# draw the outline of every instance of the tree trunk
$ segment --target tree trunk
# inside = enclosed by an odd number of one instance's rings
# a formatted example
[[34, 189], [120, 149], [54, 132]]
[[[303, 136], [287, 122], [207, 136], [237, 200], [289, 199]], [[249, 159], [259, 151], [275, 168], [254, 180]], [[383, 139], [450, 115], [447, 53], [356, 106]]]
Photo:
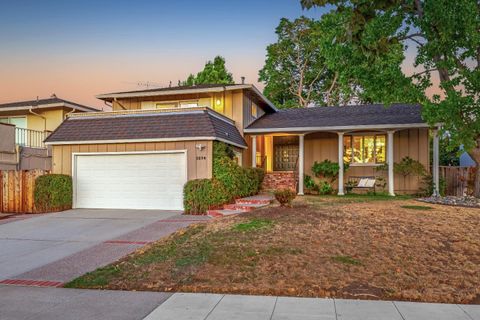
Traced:
[[476, 147], [469, 152], [469, 154], [476, 164], [475, 174], [474, 187], [474, 196], [478, 198], [480, 198], [480, 137], [477, 137], [476, 143]]

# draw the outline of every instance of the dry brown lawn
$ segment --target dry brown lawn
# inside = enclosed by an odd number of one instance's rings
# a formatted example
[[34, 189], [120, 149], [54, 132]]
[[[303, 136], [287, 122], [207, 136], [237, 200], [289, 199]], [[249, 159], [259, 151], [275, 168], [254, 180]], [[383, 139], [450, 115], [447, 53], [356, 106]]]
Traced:
[[335, 197], [311, 197], [295, 201], [293, 208], [282, 208], [275, 206], [234, 217], [218, 219], [209, 223], [192, 226], [169, 237], [144, 248], [114, 264], [81, 277], [66, 285], [70, 287], [134, 290], [207, 292], [320, 297], [334, 297], [458, 303], [480, 303], [480, 210], [465, 208], [433, 205], [423, 208], [424, 204], [411, 200], [364, 201], [357, 199], [339, 199]]

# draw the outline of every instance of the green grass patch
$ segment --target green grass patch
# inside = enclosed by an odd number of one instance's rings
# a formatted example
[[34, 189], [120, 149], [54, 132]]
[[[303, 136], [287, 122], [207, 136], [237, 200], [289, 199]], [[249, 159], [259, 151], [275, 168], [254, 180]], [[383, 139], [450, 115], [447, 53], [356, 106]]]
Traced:
[[261, 229], [265, 229], [269, 228], [273, 226], [273, 221], [271, 220], [254, 218], [247, 222], [239, 223], [235, 225], [232, 229], [235, 231], [247, 232], [251, 231], [255, 231]]
[[103, 267], [96, 270], [88, 273], [69, 282], [64, 285], [64, 287], [69, 288], [99, 287], [105, 286], [106, 285], [121, 272], [120, 268], [114, 265], [108, 265], [110, 266]]
[[427, 210], [432, 210], [433, 208], [433, 207], [418, 205], [405, 205], [400, 207], [402, 208], [416, 210], [426, 211]]
[[362, 264], [359, 260], [355, 259], [350, 256], [336, 256], [332, 257], [332, 259], [337, 262], [348, 265], [360, 265]]

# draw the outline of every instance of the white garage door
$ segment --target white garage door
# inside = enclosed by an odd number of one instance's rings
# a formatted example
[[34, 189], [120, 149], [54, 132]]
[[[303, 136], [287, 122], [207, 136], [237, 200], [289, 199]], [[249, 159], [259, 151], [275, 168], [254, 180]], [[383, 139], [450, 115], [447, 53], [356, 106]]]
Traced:
[[74, 155], [74, 208], [105, 208], [183, 210], [183, 186], [187, 180], [186, 171], [186, 155], [183, 151], [174, 153], [148, 153], [116, 154]]

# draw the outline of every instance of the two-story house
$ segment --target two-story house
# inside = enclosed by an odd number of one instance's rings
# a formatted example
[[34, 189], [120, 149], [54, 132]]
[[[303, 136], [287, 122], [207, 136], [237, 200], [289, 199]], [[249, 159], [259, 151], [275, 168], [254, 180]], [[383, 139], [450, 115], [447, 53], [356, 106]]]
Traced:
[[6, 103], [0, 104], [0, 135], [1, 139], [0, 148], [0, 170], [19, 170], [37, 169], [51, 170], [51, 155], [43, 142], [47, 136], [61, 124], [68, 114], [79, 112], [84, 112], [99, 111], [97, 109], [61, 99], [53, 95], [50, 98]]
[[[53, 156], [52, 172], [72, 175], [74, 183], [74, 208], [119, 208], [183, 210], [183, 186], [189, 179], [212, 178], [212, 141], [221, 141], [233, 146], [239, 163], [244, 166], [261, 166], [267, 171], [264, 188], [290, 187], [303, 194], [303, 176], [311, 173], [310, 169], [315, 161], [332, 160], [342, 166], [348, 162], [350, 167], [344, 174], [342, 169], [336, 187], [339, 194], [344, 194], [344, 185], [349, 176], [375, 175], [377, 168], [399, 161], [406, 155], [429, 167], [429, 126], [421, 119], [421, 106], [396, 104], [387, 108], [382, 105], [369, 105], [279, 110], [251, 84], [184, 86], [105, 94], [96, 96], [112, 106], [113, 111], [72, 114], [46, 139], [46, 144], [52, 146]], [[388, 184], [387, 190], [392, 196], [396, 192], [415, 192], [419, 186], [419, 176], [402, 179], [394, 174], [393, 165], [389, 165], [385, 173]], [[433, 134], [436, 148], [438, 152], [438, 137]]]

